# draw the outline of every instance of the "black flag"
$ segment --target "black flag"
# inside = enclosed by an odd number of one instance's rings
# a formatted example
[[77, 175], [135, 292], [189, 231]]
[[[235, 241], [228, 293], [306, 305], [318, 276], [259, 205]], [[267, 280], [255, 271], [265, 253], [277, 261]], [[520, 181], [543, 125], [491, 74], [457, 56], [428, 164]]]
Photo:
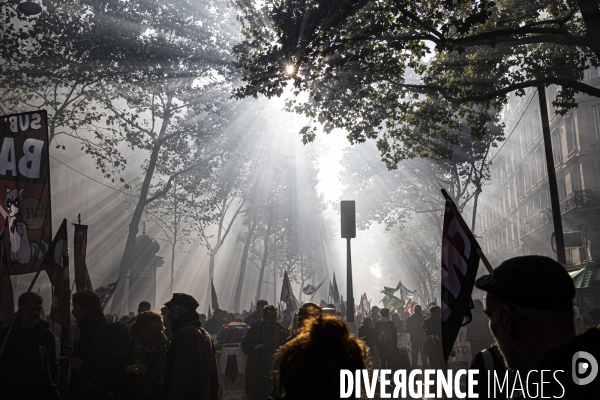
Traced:
[[442, 251], [441, 307], [442, 311], [442, 340], [444, 360], [448, 359], [461, 326], [466, 323], [470, 322], [471, 295], [473, 290], [480, 258], [476, 250], [480, 248], [475, 238], [461, 216], [454, 202], [443, 188], [442, 193], [446, 200], [443, 226]]

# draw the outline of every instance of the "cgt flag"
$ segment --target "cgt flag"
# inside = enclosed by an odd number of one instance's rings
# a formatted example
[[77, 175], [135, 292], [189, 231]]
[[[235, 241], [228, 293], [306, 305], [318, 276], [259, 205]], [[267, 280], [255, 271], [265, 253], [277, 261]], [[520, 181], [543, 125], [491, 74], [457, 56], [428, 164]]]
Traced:
[[68, 250], [67, 221], [64, 219], [54, 238], [43, 261], [42, 265], [48, 276], [52, 285], [52, 301], [50, 317], [67, 329], [70, 329], [70, 307], [71, 287], [69, 281], [69, 265]]
[[211, 279], [211, 299], [212, 309], [215, 310], [220, 308], [218, 302], [218, 300], [216, 292], [213, 281], [212, 277]]
[[86, 225], [74, 224], [75, 229], [74, 238], [74, 268], [76, 289], [78, 292], [84, 290], [93, 290], [86, 263], [87, 234], [88, 226]]
[[286, 304], [286, 310], [290, 310], [292, 313], [298, 309], [295, 297], [293, 293], [292, 287], [286, 270], [284, 276], [282, 289], [280, 299], [282, 301]]
[[443, 226], [442, 245], [441, 298], [442, 320], [442, 340], [444, 360], [448, 359], [460, 329], [463, 324], [470, 322], [471, 316], [470, 310], [471, 298], [480, 258], [476, 250], [480, 248], [476, 240], [461, 216], [454, 202], [443, 188], [442, 193], [446, 200]]

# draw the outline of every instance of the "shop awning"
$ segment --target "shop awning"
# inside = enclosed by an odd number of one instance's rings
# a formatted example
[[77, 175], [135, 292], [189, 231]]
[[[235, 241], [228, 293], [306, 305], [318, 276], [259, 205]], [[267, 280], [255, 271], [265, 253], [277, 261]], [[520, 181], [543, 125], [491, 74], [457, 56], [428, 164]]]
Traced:
[[581, 268], [581, 269], [574, 271], [568, 272], [573, 280], [574, 284], [577, 289], [590, 287], [592, 282], [592, 277], [594, 269]]

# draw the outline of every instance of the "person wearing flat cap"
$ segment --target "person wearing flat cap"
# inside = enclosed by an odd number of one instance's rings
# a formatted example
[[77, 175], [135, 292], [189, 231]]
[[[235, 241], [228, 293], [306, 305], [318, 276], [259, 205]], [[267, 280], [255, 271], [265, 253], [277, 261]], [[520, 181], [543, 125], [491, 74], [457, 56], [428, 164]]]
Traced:
[[[512, 258], [505, 261], [489, 275], [478, 278], [474, 286], [487, 292], [486, 313], [490, 322], [490, 327], [508, 368], [519, 373], [524, 386], [528, 384], [531, 396], [542, 384], [544, 398], [584, 399], [597, 398], [600, 392], [600, 378], [598, 368], [600, 357], [600, 330], [591, 329], [580, 335], [575, 335], [573, 312], [573, 300], [575, 296], [575, 288], [572, 280], [564, 267], [553, 259], [543, 256], [531, 255]], [[553, 371], [541, 375], [542, 370]]]
[[199, 304], [191, 295], [183, 293], [175, 293], [170, 301], [164, 304], [169, 308], [167, 317], [170, 321], [173, 333], [172, 342], [167, 352], [163, 390], [163, 398], [171, 400], [196, 399], [217, 400], [219, 385], [215, 349], [210, 336], [201, 326], [199, 314], [195, 311]]

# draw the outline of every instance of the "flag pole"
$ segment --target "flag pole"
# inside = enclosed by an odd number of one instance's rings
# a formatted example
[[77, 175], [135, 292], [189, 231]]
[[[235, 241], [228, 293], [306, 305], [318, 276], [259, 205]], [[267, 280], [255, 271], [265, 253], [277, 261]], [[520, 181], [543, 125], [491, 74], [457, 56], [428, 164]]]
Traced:
[[481, 260], [485, 266], [488, 272], [488, 273], [492, 274], [493, 273], [493, 269], [491, 265], [483, 252], [480, 248], [476, 248], [476, 251], [479, 256]]
[[318, 286], [316, 291], [314, 292], [309, 301], [312, 301], [313, 298], [317, 293], [322, 285], [327, 279], [329, 277], [326, 277], [322, 283]]
[[[8, 340], [13, 330], [16, 320], [17, 320], [21, 310], [19, 309], [18, 309], [16, 314], [15, 314], [8, 331], [6, 336], [0, 349], [0, 358], [1, 358], [4, 351], [8, 342]], [[41, 267], [37, 272], [32, 281], [27, 291], [27, 293], [31, 292], [32, 289], [41, 271]]]

